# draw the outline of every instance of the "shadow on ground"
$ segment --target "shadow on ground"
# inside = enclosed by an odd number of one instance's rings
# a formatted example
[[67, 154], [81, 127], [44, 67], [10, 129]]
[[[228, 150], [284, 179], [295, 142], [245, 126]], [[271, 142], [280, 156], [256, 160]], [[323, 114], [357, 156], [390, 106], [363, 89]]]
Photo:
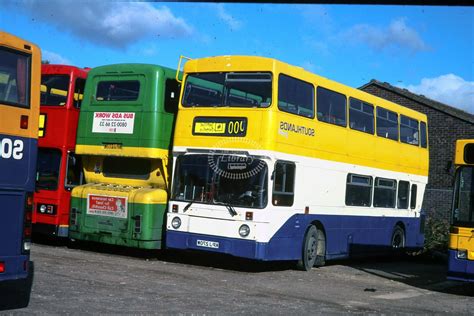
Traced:
[[265, 262], [257, 261], [209, 252], [169, 250], [147, 250], [92, 242], [76, 241], [72, 241], [65, 239], [58, 240], [57, 238], [39, 235], [33, 237], [33, 242], [42, 245], [58, 247], [64, 247], [112, 255], [124, 256], [147, 260], [158, 260], [180, 264], [190, 264], [198, 266], [252, 273], [271, 271], [281, 271], [294, 269], [296, 263], [287, 261]]
[[335, 261], [330, 264], [343, 264], [364, 272], [394, 281], [403, 283], [417, 288], [441, 293], [459, 295], [474, 297], [474, 283], [463, 282], [447, 280], [446, 274], [447, 272], [447, 262], [445, 257], [438, 254], [426, 253], [415, 255], [407, 255], [379, 257], [373, 258], [354, 259], [346, 261]]

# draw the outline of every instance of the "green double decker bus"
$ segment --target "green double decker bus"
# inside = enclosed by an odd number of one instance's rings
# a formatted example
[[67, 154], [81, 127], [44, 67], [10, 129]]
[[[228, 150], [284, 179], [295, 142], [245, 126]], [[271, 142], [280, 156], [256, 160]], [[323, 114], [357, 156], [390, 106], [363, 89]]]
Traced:
[[85, 88], [77, 132], [76, 152], [82, 159], [85, 184], [74, 188], [72, 192], [69, 235], [71, 239], [97, 242], [146, 249], [159, 249], [162, 245], [164, 232], [163, 227], [168, 197], [170, 163], [173, 160], [169, 158], [175, 115], [178, 107], [180, 85], [175, 78], [177, 71], [156, 65], [142, 64], [116, 64], [94, 68], [89, 73]]

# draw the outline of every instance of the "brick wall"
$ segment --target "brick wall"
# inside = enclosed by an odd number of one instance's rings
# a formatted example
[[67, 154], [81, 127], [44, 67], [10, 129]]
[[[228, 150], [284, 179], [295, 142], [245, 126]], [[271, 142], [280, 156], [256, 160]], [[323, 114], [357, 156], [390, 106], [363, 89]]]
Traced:
[[372, 84], [364, 87], [364, 91], [423, 113], [427, 115], [428, 119], [430, 158], [429, 174], [428, 185], [425, 194], [423, 208], [429, 217], [442, 218], [449, 219], [451, 204], [454, 169], [451, 165], [453, 158], [455, 147], [455, 140], [465, 138], [474, 138], [474, 124], [468, 122], [435, 109], [377, 85]]

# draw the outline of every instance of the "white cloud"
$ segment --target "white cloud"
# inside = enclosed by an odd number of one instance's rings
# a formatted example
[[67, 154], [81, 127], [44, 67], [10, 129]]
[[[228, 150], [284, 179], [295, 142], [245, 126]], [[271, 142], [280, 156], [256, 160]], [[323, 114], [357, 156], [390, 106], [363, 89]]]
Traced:
[[405, 18], [399, 18], [394, 20], [386, 27], [377, 27], [366, 24], [359, 24], [355, 25], [345, 32], [343, 32], [342, 37], [345, 40], [357, 43], [363, 43], [376, 50], [383, 50], [391, 47], [406, 48], [413, 52], [429, 50], [429, 47], [415, 30], [407, 25]]
[[311, 26], [311, 33], [318, 32], [323, 32], [326, 34], [330, 34], [334, 28], [334, 22], [330, 14], [329, 15], [329, 10], [327, 6], [321, 5], [317, 5], [313, 4], [309, 5], [308, 4], [299, 6], [302, 16], [305, 22]]
[[321, 66], [316, 64], [311, 61], [306, 60], [300, 65], [306, 70], [315, 73], [321, 72], [322, 71], [322, 67]]
[[70, 60], [56, 53], [46, 50], [42, 49], [42, 60], [48, 61], [52, 64], [64, 64], [69, 65], [73, 64]]
[[95, 43], [116, 48], [125, 48], [144, 38], [154, 36], [164, 38], [186, 37], [193, 33], [193, 29], [181, 18], [175, 17], [168, 7], [162, 6], [156, 9], [151, 3], [141, 2], [90, 1], [52, 0], [45, 1], [35, 0], [28, 0], [17, 2], [6, 0], [8, 6], [25, 12], [35, 19], [53, 25], [62, 30], [67, 30], [79, 37]]
[[398, 85], [399, 87], [408, 89], [410, 91], [417, 94], [421, 94], [427, 97], [452, 106], [457, 107], [467, 112], [474, 114], [474, 81], [467, 81], [457, 75], [451, 74], [446, 74], [431, 78], [423, 78], [419, 84], [413, 85]]
[[330, 54], [329, 47], [326, 41], [323, 41], [317, 40], [313, 38], [307, 37], [303, 37], [302, 40], [305, 45], [313, 50], [317, 53], [325, 57], [329, 56]]
[[216, 4], [215, 7], [216, 8], [219, 19], [226, 23], [231, 29], [236, 30], [240, 29], [242, 25], [242, 22], [234, 17], [226, 11], [223, 4], [222, 3], [220, 4]]

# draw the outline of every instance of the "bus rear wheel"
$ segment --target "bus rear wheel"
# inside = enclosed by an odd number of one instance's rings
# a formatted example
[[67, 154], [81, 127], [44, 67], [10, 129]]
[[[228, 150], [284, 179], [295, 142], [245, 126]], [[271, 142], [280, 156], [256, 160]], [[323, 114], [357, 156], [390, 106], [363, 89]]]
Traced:
[[297, 269], [305, 271], [310, 271], [313, 266], [323, 266], [325, 263], [325, 236], [323, 231], [312, 224], [308, 229], [306, 233], [302, 249], [302, 255], [301, 259], [297, 262]]
[[404, 247], [405, 249], [405, 233], [403, 229], [403, 228], [398, 225], [394, 227], [394, 229], [391, 240], [391, 246], [393, 250], [398, 251], [403, 249]]

